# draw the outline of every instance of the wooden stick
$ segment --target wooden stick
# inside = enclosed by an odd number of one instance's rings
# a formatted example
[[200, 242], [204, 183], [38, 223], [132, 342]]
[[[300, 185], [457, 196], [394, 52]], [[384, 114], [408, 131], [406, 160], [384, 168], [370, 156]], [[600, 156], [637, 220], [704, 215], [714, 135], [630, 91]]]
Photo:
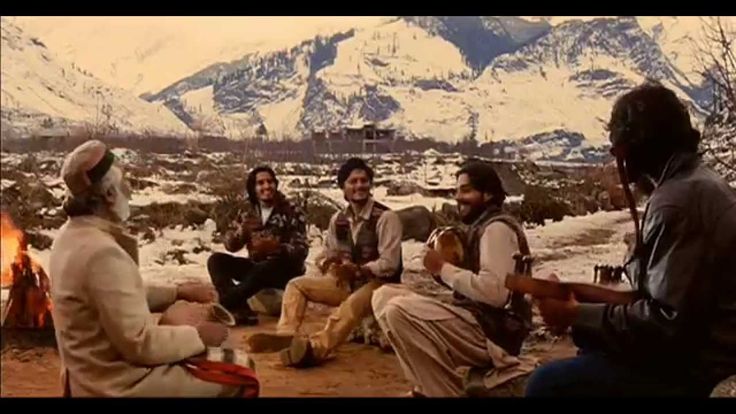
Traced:
[[587, 303], [627, 304], [632, 302], [636, 299], [637, 295], [636, 291], [630, 290], [615, 290], [596, 285], [582, 283], [560, 282], [532, 278], [524, 275], [510, 274], [506, 278], [505, 285], [509, 290], [531, 295], [536, 298], [552, 298], [562, 300], [566, 300], [572, 292], [575, 296], [577, 301]]

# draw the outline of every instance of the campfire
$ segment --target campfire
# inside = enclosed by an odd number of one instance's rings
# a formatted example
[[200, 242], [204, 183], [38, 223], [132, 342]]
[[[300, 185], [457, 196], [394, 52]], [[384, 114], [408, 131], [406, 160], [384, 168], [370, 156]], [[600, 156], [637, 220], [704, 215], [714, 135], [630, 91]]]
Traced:
[[33, 329], [48, 329], [53, 327], [51, 315], [50, 280], [38, 261], [34, 260], [28, 251], [24, 233], [14, 225], [10, 217], [4, 213], [0, 213], [1, 226], [0, 233], [2, 255], [0, 263], [0, 277], [2, 288], [10, 288], [8, 299], [2, 314], [2, 323], [3, 329], [10, 328]]

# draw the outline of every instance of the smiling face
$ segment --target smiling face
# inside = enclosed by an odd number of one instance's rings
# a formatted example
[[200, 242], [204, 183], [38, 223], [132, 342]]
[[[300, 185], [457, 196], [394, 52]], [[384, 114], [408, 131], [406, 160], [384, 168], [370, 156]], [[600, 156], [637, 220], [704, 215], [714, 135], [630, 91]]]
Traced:
[[365, 170], [359, 169], [354, 169], [345, 181], [343, 188], [344, 195], [347, 200], [352, 203], [361, 204], [366, 203], [371, 194], [372, 183], [368, 174]]
[[481, 192], [472, 186], [469, 175], [464, 173], [457, 177], [455, 201], [457, 201], [459, 214], [464, 224], [469, 224], [483, 212], [491, 198], [491, 195]]
[[264, 204], [269, 205], [273, 202], [276, 192], [276, 183], [274, 178], [269, 172], [265, 171], [261, 171], [256, 174], [255, 181], [255, 192], [257, 197], [260, 202]]

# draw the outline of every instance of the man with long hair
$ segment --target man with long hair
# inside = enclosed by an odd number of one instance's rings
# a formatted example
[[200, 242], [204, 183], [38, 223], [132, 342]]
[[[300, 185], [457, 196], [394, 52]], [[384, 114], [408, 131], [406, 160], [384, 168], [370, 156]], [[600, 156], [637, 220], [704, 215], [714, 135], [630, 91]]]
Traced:
[[[371, 294], [381, 285], [388, 282], [399, 282], [403, 267], [401, 253], [402, 225], [398, 215], [387, 207], [373, 199], [371, 192], [374, 174], [372, 169], [360, 158], [350, 158], [340, 168], [336, 177], [348, 204], [346, 208], [335, 213], [330, 221], [323, 258], [317, 263], [325, 277], [303, 276], [290, 281], [284, 293], [281, 316], [275, 334], [266, 333], [253, 335], [247, 339], [251, 351], [257, 352], [281, 350], [280, 356], [284, 365], [301, 368], [323, 363], [360, 323], [363, 319], [371, 314]], [[299, 335], [308, 301], [337, 306], [322, 330], [311, 335]]]
[[[496, 368], [487, 384], [490, 389], [530, 373], [535, 363], [518, 356], [531, 322], [531, 305], [521, 296], [510, 292], [504, 287], [505, 276], [515, 270], [514, 253], [530, 254], [522, 226], [502, 210], [506, 194], [501, 181], [490, 163], [479, 161], [471, 161], [462, 166], [457, 174], [456, 200], [462, 222], [467, 226], [465, 238], [465, 262], [457, 266], [445, 261], [437, 250], [427, 250], [424, 260], [425, 269], [454, 291], [454, 298], [450, 303], [412, 292], [401, 286], [388, 285], [376, 290], [372, 299], [374, 314], [396, 353], [404, 373], [413, 386], [412, 396], [455, 397], [465, 395], [465, 377], [458, 371], [459, 367]], [[519, 329], [503, 329], [513, 322]]]
[[[736, 193], [723, 179], [702, 163], [698, 150], [700, 133], [692, 127], [687, 109], [674, 93], [657, 82], [648, 82], [619, 97], [613, 108], [609, 125], [612, 148], [635, 223], [636, 239], [633, 252], [625, 265], [626, 273], [636, 290], [637, 298], [626, 305], [579, 303], [573, 295], [568, 300], [543, 299], [539, 301], [539, 310], [546, 323], [559, 330], [571, 327], [574, 341], [580, 349], [578, 356], [542, 366], [531, 376], [527, 389], [528, 396], [706, 396], [719, 381], [736, 373], [736, 214]], [[632, 183], [652, 189], [641, 227], [629, 187]]]
[[209, 259], [207, 265], [210, 276], [219, 294], [221, 304], [232, 313], [239, 324], [254, 325], [258, 323], [257, 316], [248, 304], [248, 299], [262, 290], [268, 288], [284, 289], [289, 281], [305, 272], [305, 261], [309, 248], [306, 235], [306, 218], [301, 208], [289, 200], [278, 189], [278, 181], [275, 173], [269, 166], [260, 166], [253, 169], [248, 175], [246, 182], [247, 201], [244, 210], [234, 222], [231, 230], [225, 236], [225, 248], [230, 252], [236, 252], [247, 246], [249, 258], [235, 256], [225, 253], [214, 253]]

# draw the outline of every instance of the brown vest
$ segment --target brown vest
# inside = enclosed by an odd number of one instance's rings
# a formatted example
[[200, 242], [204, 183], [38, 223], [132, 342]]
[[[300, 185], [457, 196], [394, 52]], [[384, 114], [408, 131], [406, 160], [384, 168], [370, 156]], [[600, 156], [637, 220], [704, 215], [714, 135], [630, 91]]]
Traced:
[[[518, 355], [521, 349], [521, 345], [531, 329], [532, 312], [531, 305], [521, 293], [513, 292], [504, 306], [500, 308], [472, 300], [456, 292], [455, 297], [455, 304], [471, 311], [480, 325], [486, 337], [513, 355]], [[465, 268], [477, 274], [480, 269], [480, 240], [487, 226], [495, 222], [502, 222], [511, 228], [516, 234], [520, 253], [524, 255], [530, 255], [529, 246], [522, 227], [514, 217], [489, 208], [468, 230]]]
[[[360, 266], [364, 264], [375, 260], [379, 258], [378, 246], [379, 242], [378, 235], [376, 229], [378, 220], [382, 214], [390, 209], [384, 205], [374, 201], [370, 217], [361, 227], [357, 235], [356, 240], [353, 239], [347, 215], [344, 211], [339, 212], [335, 222], [336, 236], [339, 245], [339, 249], [350, 253], [352, 262]], [[383, 279], [388, 283], [400, 283], [401, 277], [403, 270], [403, 262], [400, 258], [400, 264], [395, 274], [389, 278]], [[354, 289], [359, 286], [353, 286]]]

